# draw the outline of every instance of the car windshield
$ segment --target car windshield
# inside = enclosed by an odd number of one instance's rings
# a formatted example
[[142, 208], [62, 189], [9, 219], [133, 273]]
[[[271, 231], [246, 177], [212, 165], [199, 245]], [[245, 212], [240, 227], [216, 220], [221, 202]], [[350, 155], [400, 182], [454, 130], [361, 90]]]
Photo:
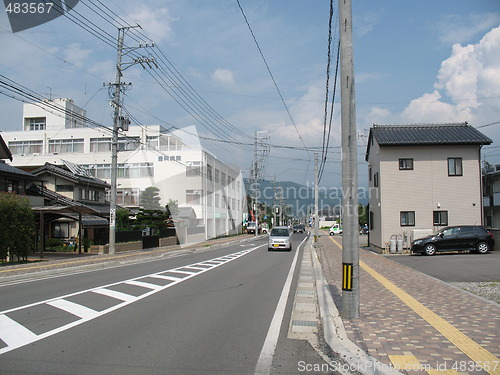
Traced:
[[273, 228], [271, 232], [271, 236], [289, 236], [289, 230], [285, 228]]

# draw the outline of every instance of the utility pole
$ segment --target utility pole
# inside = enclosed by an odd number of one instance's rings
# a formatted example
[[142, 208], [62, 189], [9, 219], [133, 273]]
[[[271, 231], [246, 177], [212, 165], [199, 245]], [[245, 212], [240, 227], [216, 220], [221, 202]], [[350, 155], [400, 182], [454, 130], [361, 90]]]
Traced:
[[352, 0], [339, 0], [340, 50], [341, 94], [341, 119], [342, 141], [342, 190], [343, 198], [342, 203], [343, 231], [342, 240], [343, 244], [342, 257], [343, 274], [342, 293], [342, 304], [341, 317], [348, 319], [355, 319], [360, 317], [359, 308], [360, 304], [359, 297], [359, 254], [358, 205], [357, 148], [357, 140], [355, 106], [355, 89], [352, 34]]
[[[139, 47], [124, 47], [124, 42], [125, 34], [128, 29], [141, 27], [137, 25], [118, 29], [117, 56], [116, 72], [115, 83], [107, 85], [110, 89], [111, 105], [114, 107], [111, 164], [111, 180], [110, 203], [110, 216], [109, 239], [109, 254], [115, 254], [116, 224], [116, 208], [117, 186], [117, 170], [118, 144], [119, 136], [118, 138], [119, 129], [127, 132], [130, 120], [121, 116], [121, 109], [123, 105], [121, 98], [121, 94], [130, 83], [128, 85], [121, 82], [122, 72], [129, 67], [136, 64], [140, 64], [145, 68], [144, 63], [151, 67], [148, 63], [156, 64], [153, 58], [147, 58], [143, 57], [137, 58], [130, 62], [122, 63], [122, 57], [136, 49], [151, 46], [147, 44], [145, 46], [139, 45]], [[111, 89], [114, 88], [114, 93]]]
[[319, 179], [318, 172], [319, 174], [318, 167], [318, 153], [316, 152], [314, 153], [315, 169], [315, 210], [314, 231], [314, 240], [315, 246], [318, 241], [319, 231]]

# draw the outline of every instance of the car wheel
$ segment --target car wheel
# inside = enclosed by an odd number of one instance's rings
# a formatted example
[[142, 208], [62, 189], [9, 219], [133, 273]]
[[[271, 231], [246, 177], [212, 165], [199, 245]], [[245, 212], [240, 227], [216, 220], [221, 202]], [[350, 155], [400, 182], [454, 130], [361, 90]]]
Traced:
[[435, 255], [436, 253], [436, 246], [433, 244], [426, 244], [424, 248], [424, 253], [427, 255]]
[[482, 254], [486, 254], [489, 250], [489, 246], [487, 242], [479, 242], [477, 245], [476, 249], [478, 253]]
[[272, 251], [273, 249], [269, 247], [268, 246], [268, 251]]
[[291, 252], [292, 250], [292, 248], [291, 245], [288, 251]]

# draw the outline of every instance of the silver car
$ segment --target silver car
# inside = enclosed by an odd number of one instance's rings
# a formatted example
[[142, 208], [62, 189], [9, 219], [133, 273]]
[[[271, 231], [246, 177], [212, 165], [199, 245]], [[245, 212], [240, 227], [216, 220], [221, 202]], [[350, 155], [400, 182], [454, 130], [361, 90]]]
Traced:
[[291, 251], [292, 249], [292, 238], [291, 240], [292, 233], [288, 227], [284, 226], [273, 227], [269, 235], [268, 248], [269, 251], [281, 249]]

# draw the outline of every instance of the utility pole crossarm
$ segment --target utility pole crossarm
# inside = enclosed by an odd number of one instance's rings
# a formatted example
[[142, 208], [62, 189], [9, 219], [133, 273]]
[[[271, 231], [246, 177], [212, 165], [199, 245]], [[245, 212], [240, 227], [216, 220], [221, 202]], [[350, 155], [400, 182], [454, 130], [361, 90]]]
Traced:
[[122, 58], [130, 52], [143, 47], [126, 47], [124, 44], [125, 34], [128, 29], [135, 28], [140, 28], [140, 25], [118, 28], [117, 53], [116, 74], [115, 83], [109, 85], [110, 89], [115, 88], [111, 95], [111, 103], [114, 108], [112, 136], [111, 163], [110, 217], [109, 236], [109, 254], [115, 254], [116, 224], [116, 200], [117, 196], [118, 142], [118, 135], [119, 129], [126, 131], [130, 122], [128, 118], [121, 116], [121, 110], [122, 106], [121, 91], [132, 84], [122, 84], [121, 79], [123, 76], [123, 71], [129, 67], [136, 64], [140, 64], [145, 68], [143, 63], [153, 62], [157, 68], [155, 60], [141, 57], [130, 62], [122, 62]]

